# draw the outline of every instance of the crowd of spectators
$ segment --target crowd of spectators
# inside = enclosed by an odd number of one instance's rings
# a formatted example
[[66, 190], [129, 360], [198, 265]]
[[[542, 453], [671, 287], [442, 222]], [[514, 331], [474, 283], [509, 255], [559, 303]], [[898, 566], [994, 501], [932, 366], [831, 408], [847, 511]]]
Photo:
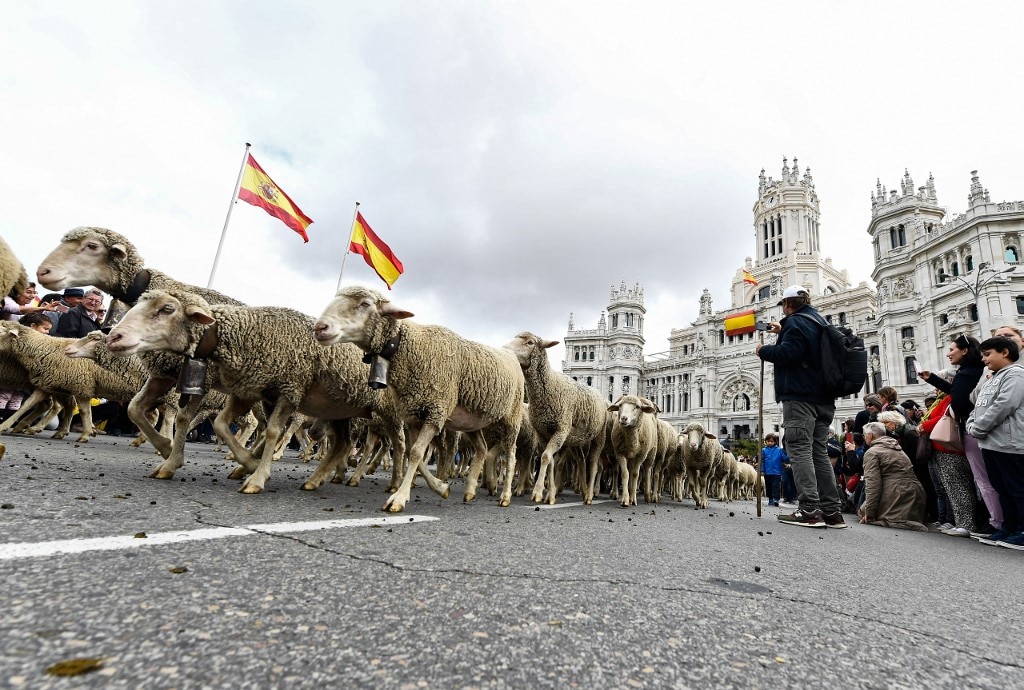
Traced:
[[[863, 399], [865, 409], [843, 423], [842, 435], [833, 434], [827, 444], [845, 512], [856, 514], [860, 523], [892, 528], [938, 532], [953, 537], [972, 538], [986, 544], [1024, 551], [1024, 366], [1018, 361], [1024, 342], [1017, 327], [1000, 327], [984, 342], [962, 334], [949, 344], [946, 355], [951, 367], [938, 372], [921, 371], [920, 378], [935, 388], [935, 394], [924, 399], [922, 406], [913, 400], [899, 402], [896, 390], [886, 386]], [[762, 458], [769, 506], [788, 501], [796, 497], [786, 493], [786, 456], [774, 434], [766, 435]]]

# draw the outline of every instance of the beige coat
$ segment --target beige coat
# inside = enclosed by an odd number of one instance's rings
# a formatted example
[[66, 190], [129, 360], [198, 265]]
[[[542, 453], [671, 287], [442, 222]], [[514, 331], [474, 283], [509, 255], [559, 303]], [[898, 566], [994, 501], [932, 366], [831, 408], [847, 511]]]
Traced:
[[872, 524], [895, 528], [928, 531], [923, 522], [925, 511], [925, 492], [915, 475], [910, 461], [895, 438], [888, 436], [874, 440], [864, 455], [863, 477], [865, 482], [865, 498], [859, 514], [869, 517]]

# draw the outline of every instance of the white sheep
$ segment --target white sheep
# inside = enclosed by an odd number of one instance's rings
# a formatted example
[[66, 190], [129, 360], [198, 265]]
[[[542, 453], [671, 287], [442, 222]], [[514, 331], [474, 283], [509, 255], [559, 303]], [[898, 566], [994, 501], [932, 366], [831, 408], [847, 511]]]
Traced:
[[621, 506], [637, 505], [637, 494], [640, 470], [644, 463], [653, 463], [657, 452], [658, 432], [654, 415], [657, 408], [650, 401], [633, 395], [626, 395], [607, 407], [612, 414], [611, 446], [618, 461], [621, 493]]
[[657, 439], [657, 450], [654, 462], [650, 465], [646, 474], [645, 497], [648, 502], [659, 502], [670, 467], [676, 455], [678, 444], [678, 436], [674, 428], [668, 423], [661, 419], [656, 418], [656, 422], [658, 434]]
[[583, 503], [590, 505], [594, 497], [594, 487], [605, 441], [604, 428], [607, 415], [606, 403], [597, 391], [553, 370], [548, 362], [547, 349], [559, 343], [546, 340], [524, 331], [503, 347], [513, 351], [523, 371], [528, 396], [530, 421], [540, 440], [541, 452], [540, 467], [533, 490], [532, 500], [538, 503], [544, 500], [545, 482], [548, 487], [547, 502], [554, 505], [556, 494], [554, 481], [555, 467], [555, 455], [564, 447], [586, 448], [586, 469], [583, 490]]
[[689, 424], [682, 433], [681, 444], [683, 452], [683, 461], [686, 472], [686, 482], [692, 497], [698, 508], [708, 508], [708, 487], [722, 456], [722, 448], [716, 437], [706, 432], [701, 424], [695, 422]]
[[77, 442], [87, 442], [94, 432], [89, 401], [93, 396], [122, 401], [129, 400], [137, 391], [137, 382], [122, 372], [111, 371], [88, 359], [69, 359], [63, 352], [75, 339], [58, 338], [43, 334], [14, 322], [0, 322], [0, 349], [14, 357], [27, 371], [34, 390], [21, 409], [0, 426], [0, 434], [10, 428], [35, 404], [52, 394], [70, 394], [77, 400], [82, 419], [83, 431]]
[[[27, 277], [24, 267], [6, 242], [0, 236], [0, 297], [7, 295], [15, 288], [19, 293], [24, 291], [27, 287]], [[0, 460], [3, 456], [5, 451], [4, 444], [0, 443]]]
[[405, 476], [399, 489], [390, 496], [384, 507], [392, 512], [401, 512], [409, 499], [413, 478], [420, 471], [430, 487], [441, 495], [447, 496], [448, 486], [438, 481], [423, 464], [430, 442], [444, 428], [475, 433], [476, 447], [464, 494], [464, 501], [473, 501], [488, 451], [480, 430], [491, 427], [497, 441], [489, 452], [503, 455], [505, 462], [504, 486], [498, 501], [502, 507], [510, 504], [516, 440], [523, 416], [524, 378], [516, 357], [508, 350], [489, 347], [463, 338], [447, 328], [413, 323], [405, 320], [414, 314], [399, 307], [377, 292], [366, 287], [355, 286], [341, 289], [316, 322], [315, 333], [319, 344], [353, 343], [366, 353], [377, 356], [391, 343], [386, 353], [391, 351], [386, 390], [393, 401], [400, 419], [406, 424], [411, 442]]
[[[260, 493], [269, 477], [274, 451], [290, 416], [296, 411], [322, 419], [345, 421], [340, 438], [350, 439], [346, 420], [356, 416], [368, 417], [375, 412], [386, 418], [389, 409], [385, 397], [366, 388], [361, 355], [355, 347], [320, 348], [313, 343], [313, 319], [294, 310], [277, 307], [250, 307], [224, 304], [210, 305], [201, 297], [191, 293], [154, 290], [146, 293], [110, 333], [106, 345], [113, 353], [123, 355], [147, 351], [164, 351], [194, 355], [204, 336], [209, 347], [207, 385], [228, 395], [226, 404], [214, 422], [215, 432], [230, 448], [233, 458], [242, 466], [231, 475], [237, 479], [251, 472], [240, 490], [244, 493]], [[235, 440], [230, 431], [230, 422], [264, 399], [272, 402], [259, 460]], [[347, 456], [352, 442], [335, 444], [330, 458], [319, 466], [302, 488], [312, 490], [321, 484]], [[174, 451], [157, 470], [156, 477], [171, 476], [181, 465], [183, 454], [176, 437]], [[398, 424], [394, 424], [392, 441], [400, 450], [405, 448]]]

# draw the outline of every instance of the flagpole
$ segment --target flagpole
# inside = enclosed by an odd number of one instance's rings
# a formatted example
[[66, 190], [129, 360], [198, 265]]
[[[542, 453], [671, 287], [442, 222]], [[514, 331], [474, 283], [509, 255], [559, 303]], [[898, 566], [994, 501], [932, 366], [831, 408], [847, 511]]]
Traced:
[[241, 165], [226, 216], [217, 250], [211, 271], [207, 287], [208, 289], [212, 289], [213, 283], [230, 220], [233, 207], [237, 199], [243, 175], [248, 158], [251, 145], [248, 141], [245, 145], [245, 149]]
[[355, 208], [350, 226], [350, 241], [345, 246], [345, 251], [341, 265], [341, 269], [339, 273], [339, 277], [336, 289], [336, 294], [340, 291], [342, 278], [346, 260], [350, 252], [351, 240], [354, 229], [354, 225], [358, 214], [360, 202], [356, 201], [355, 204]]

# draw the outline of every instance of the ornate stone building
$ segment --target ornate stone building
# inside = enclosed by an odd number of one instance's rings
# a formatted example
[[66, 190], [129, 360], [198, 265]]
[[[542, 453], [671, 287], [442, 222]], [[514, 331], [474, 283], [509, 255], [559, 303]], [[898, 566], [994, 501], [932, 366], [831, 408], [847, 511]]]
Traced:
[[994, 203], [981, 184], [977, 171], [972, 171], [967, 210], [947, 220], [945, 209], [940, 206], [932, 176], [918, 189], [906, 170], [898, 189], [886, 190], [879, 181], [871, 196], [871, 220], [867, 230], [874, 247], [875, 266], [871, 276], [878, 286], [878, 365], [873, 377], [896, 387], [904, 396], [923, 397], [930, 387], [917, 381], [912, 361], [916, 358], [924, 369], [940, 369], [949, 365], [944, 355], [949, 341], [961, 332], [984, 340], [996, 326], [1024, 324], [1024, 269], [1019, 269], [1024, 231], [1024, 201]]
[[[786, 286], [799, 283], [808, 289], [815, 307], [833, 323], [847, 325], [863, 338], [870, 353], [867, 393], [889, 384], [897, 388], [902, 399], [922, 400], [932, 389], [914, 376], [914, 358], [925, 368], [938, 369], [947, 365], [943, 354], [949, 338], [961, 332], [976, 335], [1002, 324], [1024, 325], [1024, 269], [1016, 271], [1024, 244], [1024, 201], [993, 203], [973, 172], [968, 211], [944, 223], [945, 210], [939, 206], [933, 179], [915, 191], [910, 174], [905, 174], [898, 192], [879, 185], [873, 194], [869, 232], [876, 252], [872, 277], [879, 287], [877, 293], [864, 282], [851, 287], [846, 273], [821, 254], [819, 201], [809, 167], [801, 173], [796, 158], [791, 168], [785, 158], [778, 181], [761, 172], [753, 215], [755, 260], [748, 257], [733, 277], [729, 308], [716, 312], [708, 289], [700, 296], [698, 318], [688, 326], [670, 331], [668, 351], [643, 356], [643, 287], [612, 286], [607, 314], [602, 313], [595, 330], [577, 330], [570, 315], [563, 372], [599, 390], [611, 401], [624, 393], [640, 394], [658, 403], [662, 417], [678, 429], [695, 420], [720, 437], [743, 438], [756, 435], [761, 361], [753, 354], [756, 335], [726, 336], [723, 321], [731, 314], [754, 307], [759, 319], [778, 321], [782, 316], [778, 297]], [[772, 365], [767, 364], [764, 377], [765, 431], [781, 427], [781, 406], [774, 399]], [[862, 408], [860, 394], [837, 401], [836, 428]], [[754, 276], [757, 286], [744, 281], [744, 270]]]

